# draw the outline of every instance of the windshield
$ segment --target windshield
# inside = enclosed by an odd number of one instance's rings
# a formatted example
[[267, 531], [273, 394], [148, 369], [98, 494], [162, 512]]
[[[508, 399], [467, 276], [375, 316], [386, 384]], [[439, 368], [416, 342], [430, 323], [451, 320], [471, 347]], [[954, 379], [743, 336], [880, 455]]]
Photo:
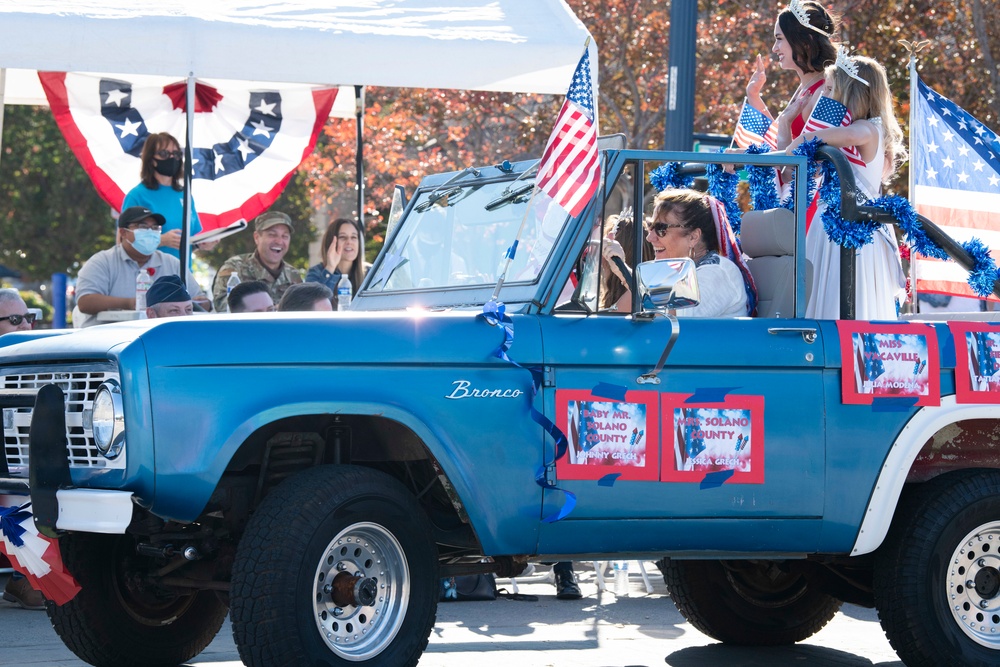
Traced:
[[528, 211], [528, 203], [532, 193], [532, 179], [512, 180], [504, 182], [459, 184], [422, 192], [385, 250], [377, 272], [368, 287], [369, 291], [379, 292], [489, 285], [496, 284], [503, 269], [504, 259], [523, 226], [514, 256], [505, 278], [506, 284], [532, 282], [538, 277], [556, 240], [567, 222], [568, 214], [543, 192], [536, 192]]

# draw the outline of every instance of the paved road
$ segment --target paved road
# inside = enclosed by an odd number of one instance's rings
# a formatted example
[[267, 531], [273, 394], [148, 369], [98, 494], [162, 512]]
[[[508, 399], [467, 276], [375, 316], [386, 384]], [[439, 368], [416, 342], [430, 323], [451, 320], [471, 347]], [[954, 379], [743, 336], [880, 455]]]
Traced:
[[[648, 566], [654, 591], [649, 595], [633, 565], [629, 597], [618, 599], [610, 591], [598, 592], [593, 569], [579, 565], [584, 599], [576, 601], [556, 601], [552, 585], [543, 574], [519, 580], [520, 592], [540, 595], [537, 602], [501, 600], [490, 602], [441, 603], [438, 619], [419, 667], [510, 667], [652, 667], [656, 666], [687, 667], [722, 664], [734, 667], [785, 667], [805, 665], [812, 667], [903, 667], [885, 639], [873, 610], [847, 605], [827, 627], [806, 642], [788, 647], [757, 649], [724, 646], [694, 630], [675, 609], [655, 568]], [[4, 647], [0, 653], [0, 665], [23, 667], [85, 667], [58, 640], [44, 612], [27, 612], [0, 600], [0, 625], [3, 629]], [[201, 667], [240, 667], [228, 622], [213, 643], [189, 664]]]

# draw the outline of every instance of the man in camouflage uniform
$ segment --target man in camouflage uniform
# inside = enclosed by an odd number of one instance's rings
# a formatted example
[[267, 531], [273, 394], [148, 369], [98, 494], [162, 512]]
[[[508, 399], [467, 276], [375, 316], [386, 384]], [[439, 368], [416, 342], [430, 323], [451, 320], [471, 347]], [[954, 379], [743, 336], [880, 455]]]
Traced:
[[289, 216], [281, 212], [273, 211], [262, 214], [255, 219], [254, 241], [257, 249], [252, 253], [234, 256], [228, 259], [219, 270], [216, 276], [213, 289], [213, 300], [217, 312], [226, 312], [227, 304], [227, 283], [234, 271], [242, 282], [258, 280], [267, 284], [272, 299], [276, 304], [290, 285], [301, 283], [302, 279], [299, 271], [282, 260], [288, 251], [292, 227]]

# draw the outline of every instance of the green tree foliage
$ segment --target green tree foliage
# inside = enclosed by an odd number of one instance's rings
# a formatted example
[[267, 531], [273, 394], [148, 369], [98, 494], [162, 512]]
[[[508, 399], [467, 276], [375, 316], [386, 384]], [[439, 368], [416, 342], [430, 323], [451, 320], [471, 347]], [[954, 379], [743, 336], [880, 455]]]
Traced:
[[24, 279], [47, 280], [52, 273], [61, 272], [74, 274], [89, 255], [114, 243], [115, 227], [110, 208], [101, 200], [58, 129], [49, 109], [14, 105], [5, 109], [0, 167], [0, 262], [21, 272]]

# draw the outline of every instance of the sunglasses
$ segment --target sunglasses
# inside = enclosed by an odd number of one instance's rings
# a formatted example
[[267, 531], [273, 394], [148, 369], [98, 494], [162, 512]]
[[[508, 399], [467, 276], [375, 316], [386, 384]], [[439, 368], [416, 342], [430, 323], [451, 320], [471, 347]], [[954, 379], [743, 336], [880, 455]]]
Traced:
[[154, 153], [155, 157], [159, 159], [180, 158], [183, 156], [180, 150], [170, 151], [165, 150], [161, 150]]
[[37, 316], [33, 313], [27, 313], [25, 314], [14, 314], [4, 317], [0, 317], [0, 321], [7, 320], [14, 326], [18, 326], [25, 321], [30, 324], [32, 324]]
[[649, 224], [645, 224], [645, 230], [654, 232], [658, 238], [662, 238], [666, 236], [668, 230], [674, 228], [686, 228], [686, 225], [680, 224], [671, 224], [659, 222]]
[[156, 230], [161, 230], [162, 226], [153, 222], [147, 223], [133, 223], [126, 226], [125, 228], [129, 230], [145, 229]]

